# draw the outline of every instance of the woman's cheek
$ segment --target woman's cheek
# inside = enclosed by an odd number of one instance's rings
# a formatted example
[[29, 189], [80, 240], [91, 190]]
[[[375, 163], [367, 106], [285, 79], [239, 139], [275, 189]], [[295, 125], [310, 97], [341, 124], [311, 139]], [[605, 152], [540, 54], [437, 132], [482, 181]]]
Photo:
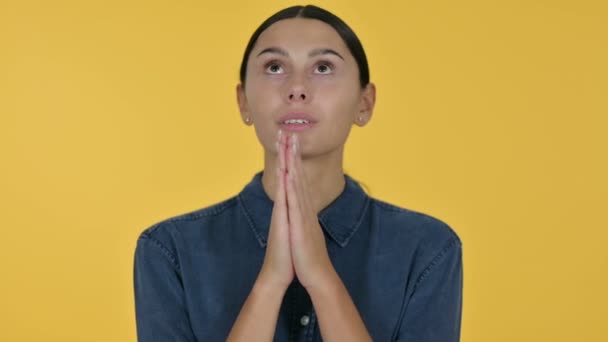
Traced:
[[284, 81], [277, 79], [269, 79], [262, 82], [259, 82], [256, 89], [257, 95], [265, 98], [272, 97], [279, 97], [282, 93]]
[[263, 106], [271, 99], [273, 95], [276, 91], [272, 86], [267, 83], [263, 82], [252, 82], [250, 89], [249, 87], [248, 99], [252, 105], [256, 107]]

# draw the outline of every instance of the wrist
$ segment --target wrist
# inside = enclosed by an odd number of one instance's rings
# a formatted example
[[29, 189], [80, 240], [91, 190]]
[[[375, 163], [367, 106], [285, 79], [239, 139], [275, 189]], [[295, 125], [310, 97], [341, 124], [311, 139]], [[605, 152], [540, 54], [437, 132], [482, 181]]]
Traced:
[[321, 298], [329, 298], [343, 285], [339, 276], [333, 268], [326, 271], [317, 281], [307, 286], [306, 289], [310, 296], [313, 296]]
[[269, 276], [262, 270], [258, 276], [254, 284], [254, 290], [259, 293], [267, 295], [280, 295], [282, 298], [287, 289], [290, 284], [284, 284], [276, 280]]

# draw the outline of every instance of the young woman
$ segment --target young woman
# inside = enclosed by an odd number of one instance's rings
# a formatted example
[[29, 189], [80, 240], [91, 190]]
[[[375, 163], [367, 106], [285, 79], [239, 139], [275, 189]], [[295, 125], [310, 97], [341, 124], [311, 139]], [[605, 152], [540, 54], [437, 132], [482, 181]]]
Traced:
[[462, 256], [460, 239], [447, 224], [428, 215], [396, 206], [368, 196], [357, 182], [343, 171], [343, 150], [352, 125], [364, 126], [371, 118], [375, 100], [375, 87], [370, 81], [365, 52], [354, 32], [338, 17], [316, 6], [295, 6], [283, 10], [268, 18], [254, 33], [245, 51], [241, 67], [237, 96], [242, 119], [248, 125], [252, 125], [264, 150], [264, 170], [258, 172], [239, 194], [220, 203], [159, 222], [141, 233], [135, 250], [134, 279], [137, 331], [140, 341], [397, 341], [459, 341], [462, 294]]

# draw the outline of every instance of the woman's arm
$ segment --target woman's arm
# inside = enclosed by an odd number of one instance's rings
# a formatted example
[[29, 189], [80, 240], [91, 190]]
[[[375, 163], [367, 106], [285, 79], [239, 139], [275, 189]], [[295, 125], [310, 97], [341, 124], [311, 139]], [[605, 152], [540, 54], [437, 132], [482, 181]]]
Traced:
[[284, 295], [287, 289], [279, 285], [275, 285], [265, 276], [262, 271], [259, 275], [234, 324], [227, 339], [232, 342], [237, 341], [272, 341], [275, 333], [278, 315]]
[[186, 308], [184, 292], [179, 267], [170, 253], [160, 242], [148, 235], [143, 235], [138, 239], [134, 259], [134, 288], [137, 336], [139, 342], [158, 341], [184, 341], [195, 342], [196, 338], [193, 333]]
[[459, 238], [455, 237], [448, 242], [427, 267], [418, 280], [413, 293], [409, 299], [396, 341], [439, 342], [460, 342], [460, 335], [462, 304], [463, 270], [462, 261], [462, 245]]
[[228, 341], [272, 341], [275, 333], [278, 316], [284, 295], [294, 276], [294, 272], [291, 257], [289, 235], [289, 227], [285, 189], [285, 151], [286, 137], [279, 132], [277, 146], [279, 155], [275, 172], [276, 182], [276, 189], [264, 262], [252, 289], [241, 310], [229, 334]]
[[337, 273], [333, 272], [321, 286], [307, 289], [319, 320], [320, 331], [324, 341], [372, 341], [364, 323], [361, 318], [346, 288]]

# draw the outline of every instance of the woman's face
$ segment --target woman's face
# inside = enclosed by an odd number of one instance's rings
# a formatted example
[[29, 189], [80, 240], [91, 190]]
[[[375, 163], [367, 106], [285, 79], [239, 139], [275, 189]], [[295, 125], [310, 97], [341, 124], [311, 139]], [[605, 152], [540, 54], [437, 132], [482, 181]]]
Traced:
[[280, 117], [292, 113], [305, 113], [317, 121], [312, 127], [297, 132], [301, 148], [303, 158], [329, 153], [344, 145], [353, 123], [363, 125], [368, 121], [372, 111], [375, 98], [375, 89], [371, 83], [364, 91], [360, 86], [358, 66], [342, 39], [332, 27], [319, 20], [296, 18], [279, 21], [267, 28], [259, 37], [248, 59], [245, 87], [238, 85], [237, 90], [239, 105], [243, 119], [248, 117], [254, 125], [256, 134], [266, 151], [276, 152], [275, 142], [282, 123]]

